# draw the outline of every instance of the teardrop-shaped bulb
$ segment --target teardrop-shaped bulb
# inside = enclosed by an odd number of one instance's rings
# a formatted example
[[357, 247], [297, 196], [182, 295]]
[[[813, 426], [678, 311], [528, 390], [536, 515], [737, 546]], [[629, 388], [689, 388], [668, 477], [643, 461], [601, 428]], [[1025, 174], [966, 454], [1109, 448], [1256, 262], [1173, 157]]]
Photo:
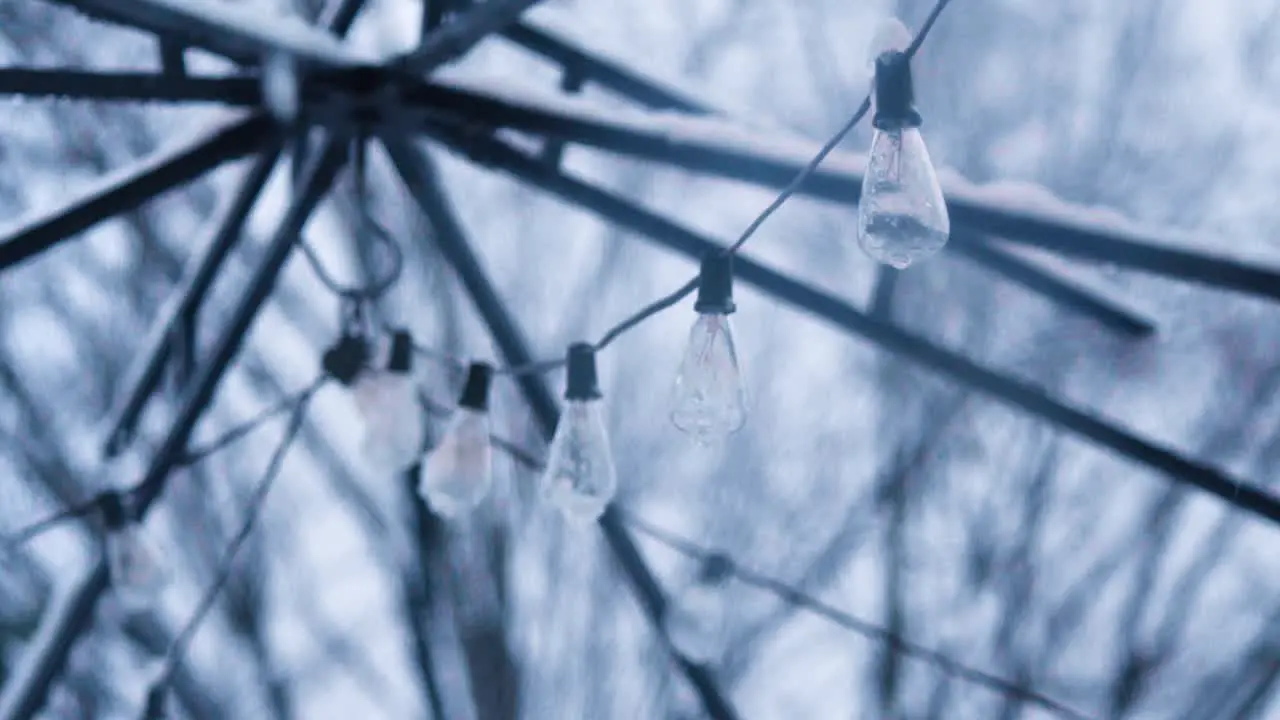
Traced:
[[688, 659], [701, 664], [716, 662], [722, 658], [728, 644], [728, 627], [723, 584], [695, 581], [673, 598], [664, 621], [664, 628], [673, 647], [682, 655]]
[[300, 108], [299, 75], [296, 62], [290, 54], [285, 52], [272, 52], [263, 60], [261, 74], [261, 87], [264, 103], [274, 118], [281, 123], [290, 124], [297, 118]]
[[584, 524], [598, 520], [617, 491], [617, 476], [608, 436], [603, 420], [602, 400], [567, 400], [550, 446], [547, 463], [542, 480], [542, 490], [547, 499], [558, 508], [567, 519]]
[[419, 489], [419, 493], [436, 512], [445, 517], [455, 517], [471, 511], [485, 499], [492, 487], [492, 459], [490, 421], [487, 412], [460, 406], [450, 419], [448, 427], [439, 443], [428, 455], [423, 465]]
[[675, 381], [672, 396], [671, 420], [677, 428], [687, 433], [700, 443], [709, 444], [742, 428], [746, 420], [746, 395], [729, 315], [704, 313], [699, 315], [692, 327]]
[[417, 387], [412, 375], [408, 373], [381, 371], [365, 371], [351, 385], [352, 396], [363, 421], [362, 450], [377, 472], [393, 473], [405, 471], [419, 460], [425, 435], [425, 421], [417, 397]]
[[130, 523], [107, 533], [105, 549], [108, 566], [108, 575], [114, 592], [125, 610], [134, 612], [151, 608], [168, 583], [169, 578], [157, 554], [137, 524]]
[[874, 260], [901, 269], [938, 252], [947, 242], [950, 229], [949, 216], [936, 173], [918, 128], [909, 127], [895, 130], [875, 130], [863, 182], [858, 211], [858, 234], [860, 246]]

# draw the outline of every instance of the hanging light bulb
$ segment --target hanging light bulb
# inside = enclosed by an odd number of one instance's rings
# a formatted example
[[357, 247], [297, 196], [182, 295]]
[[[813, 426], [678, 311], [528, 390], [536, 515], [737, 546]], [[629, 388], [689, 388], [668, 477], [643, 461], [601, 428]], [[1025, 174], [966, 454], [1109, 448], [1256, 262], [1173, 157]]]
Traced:
[[922, 120], [914, 105], [914, 94], [909, 57], [899, 49], [881, 53], [875, 64], [875, 112], [873, 123], [875, 130], [863, 180], [858, 212], [858, 237], [862, 249], [876, 261], [901, 269], [938, 252], [947, 242], [950, 229], [949, 216], [937, 177], [919, 130]]
[[569, 347], [567, 355], [567, 385], [564, 397], [566, 402], [549, 449], [547, 464], [542, 481], [543, 492], [565, 517], [576, 522], [587, 523], [598, 520], [617, 491], [616, 470], [602, 414], [602, 395], [599, 389], [594, 349], [586, 343], [575, 343]]
[[677, 428], [689, 434], [701, 444], [709, 444], [742, 428], [746, 419], [746, 396], [729, 315], [736, 309], [732, 296], [732, 255], [713, 252], [703, 258], [697, 299], [694, 308], [699, 315], [693, 324], [675, 381], [672, 396], [671, 420]]
[[457, 407], [440, 442], [430, 453], [423, 464], [419, 492], [432, 508], [445, 517], [455, 517], [471, 510], [480, 504], [492, 487], [492, 465], [490, 421], [488, 414], [488, 395], [493, 368], [485, 362], [471, 363]]
[[400, 329], [392, 334], [387, 362], [383, 371], [368, 368], [370, 345], [362, 336], [352, 333], [345, 334], [325, 355], [324, 364], [326, 371], [341, 383], [349, 388], [362, 420], [362, 450], [377, 471], [390, 473], [401, 472], [417, 463], [425, 434], [425, 421], [418, 401], [416, 384], [412, 375], [413, 344], [410, 334]]
[[693, 580], [686, 588], [672, 599], [664, 619], [664, 627], [668, 638], [675, 650], [688, 659], [704, 665], [719, 660], [725, 651], [728, 639], [727, 606], [724, 594], [733, 569], [732, 561], [724, 555], [714, 554], [703, 559]]
[[297, 119], [300, 109], [300, 85], [297, 64], [291, 53], [277, 51], [269, 53], [263, 60], [261, 72], [261, 90], [264, 102], [268, 110], [277, 121], [286, 125], [292, 124]]
[[110, 582], [119, 601], [126, 611], [137, 612], [148, 609], [167, 584], [168, 578], [154, 550], [143, 534], [142, 527], [132, 515], [120, 493], [109, 491], [99, 495], [98, 506], [106, 532], [105, 551]]

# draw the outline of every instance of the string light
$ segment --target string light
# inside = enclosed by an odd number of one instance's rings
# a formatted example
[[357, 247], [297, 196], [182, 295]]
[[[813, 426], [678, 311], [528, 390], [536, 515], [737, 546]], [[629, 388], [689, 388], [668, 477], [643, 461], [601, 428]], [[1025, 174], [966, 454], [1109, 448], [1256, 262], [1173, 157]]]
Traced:
[[703, 444], [709, 444], [742, 428], [746, 420], [746, 394], [729, 315], [736, 310], [732, 295], [732, 255], [713, 253], [703, 259], [697, 298], [694, 309], [698, 316], [691, 329], [674, 384], [671, 417], [673, 424]]
[[899, 269], [937, 253], [946, 243], [950, 230], [949, 216], [936, 173], [919, 130], [923, 120], [914, 103], [914, 91], [909, 56], [902, 50], [889, 50], [880, 55], [875, 62], [875, 112], [872, 123], [875, 129], [862, 184], [862, 192], [858, 207], [858, 237], [861, 247], [871, 258]]
[[123, 609], [129, 612], [139, 612], [150, 609], [168, 583], [168, 573], [163, 569], [159, 556], [151, 545], [125, 496], [115, 490], [99, 494], [96, 500], [98, 510], [106, 532], [104, 549], [111, 586]]
[[489, 439], [491, 433], [488, 409], [488, 397], [493, 367], [480, 361], [471, 364], [456, 408], [453, 412], [440, 442], [428, 455], [423, 464], [419, 492], [433, 510], [446, 517], [456, 517], [472, 510], [489, 494], [492, 484], [492, 454]]
[[416, 386], [412, 374], [413, 340], [407, 331], [399, 330], [392, 334], [387, 362], [382, 370], [371, 366], [372, 343], [353, 325], [349, 325], [337, 342], [324, 353], [322, 364], [326, 373], [348, 388], [362, 421], [361, 446], [367, 460], [380, 472], [394, 473], [406, 470], [415, 464], [419, 458], [425, 434], [425, 419], [417, 400]]
[[[500, 369], [474, 362], [442, 441], [424, 461], [420, 490], [437, 513], [456, 516], [480, 503], [491, 488], [491, 447], [500, 447], [524, 464], [542, 470], [540, 485], [544, 496], [570, 520], [583, 525], [599, 519], [617, 492], [617, 473], [604, 420], [595, 355], [618, 337], [698, 290], [695, 321], [674, 384], [671, 418], [674, 424], [704, 444], [740, 429], [746, 421], [746, 394], [729, 318], [732, 311], [732, 257], [777, 209], [787, 201], [872, 108], [870, 96], [728, 249], [704, 258], [698, 278], [639, 310], [607, 332], [597, 344], [575, 343], [562, 359]], [[180, 465], [192, 464], [229, 445], [286, 408], [293, 410], [289, 427], [255, 493], [239, 533], [227, 547], [215, 579], [167, 655], [163, 674], [148, 693], [145, 717], [159, 717], [170, 674], [230, 576], [234, 557], [253, 529], [261, 506], [303, 421], [309, 400], [327, 377], [349, 387], [363, 420], [363, 447], [371, 462], [384, 470], [403, 471], [419, 459], [426, 421], [412, 376], [412, 357], [419, 353], [460, 367], [452, 357], [420, 348], [405, 329], [391, 329], [386, 364], [372, 368], [373, 336], [362, 322], [369, 305], [397, 282], [405, 262], [399, 245], [368, 211], [364, 135], [353, 142], [355, 181], [362, 233], [390, 252], [392, 267], [383, 277], [362, 287], [345, 287], [335, 282], [306, 241], [299, 248], [321, 282], [345, 302], [348, 312], [340, 339], [323, 354], [324, 376], [290, 401], [259, 415], [203, 449], [186, 452]], [[915, 108], [910, 61], [949, 0], [939, 0], [908, 48], [882, 53], [875, 62], [875, 130], [858, 212], [859, 243], [872, 258], [902, 269], [941, 250], [949, 234], [949, 219], [936, 174], [918, 130], [922, 122]], [[701, 561], [695, 581], [677, 596], [664, 621], [671, 644], [686, 658], [707, 663], [722, 653], [726, 637], [722, 587], [734, 576], [863, 634], [892, 644], [898, 651], [924, 658], [950, 673], [1037, 704], [1070, 718], [1084, 718], [1055, 701], [954, 661], [844, 614], [780, 582], [746, 572], [728, 557], [691, 544], [632, 517], [622, 516], [631, 526]], [[150, 604], [167, 579], [123, 494], [112, 491], [36, 524], [5, 541], [11, 547], [65, 520], [98, 510], [108, 531], [106, 554], [112, 585], [130, 607]], [[490, 378], [546, 372], [566, 367], [565, 405], [543, 465], [531, 454], [491, 434], [487, 408]], [[262, 94], [272, 113], [286, 125], [297, 119], [300, 102], [297, 71], [287, 54], [267, 58]]]
[[547, 465], [541, 483], [544, 495], [568, 519], [576, 523], [584, 524], [598, 520], [617, 491], [617, 473], [603, 416], [602, 394], [599, 388], [594, 347], [585, 343], [574, 343], [567, 350], [565, 403], [549, 448]]

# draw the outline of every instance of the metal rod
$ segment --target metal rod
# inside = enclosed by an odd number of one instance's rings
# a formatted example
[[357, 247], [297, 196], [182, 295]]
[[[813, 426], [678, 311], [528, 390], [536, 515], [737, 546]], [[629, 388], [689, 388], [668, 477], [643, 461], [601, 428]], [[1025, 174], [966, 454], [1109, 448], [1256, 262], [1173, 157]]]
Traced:
[[[488, 327], [506, 362], [511, 365], [525, 365], [533, 361], [528, 343], [470, 246], [448, 200], [439, 186], [434, 169], [425, 155], [400, 138], [384, 138], [384, 142], [401, 178], [433, 227], [440, 252], [451, 264]], [[607, 541], [651, 622], [663, 638], [662, 622], [668, 602], [662, 589], [617, 513], [611, 510], [602, 517], [600, 524]], [[668, 645], [674, 660], [691, 682], [709, 715], [715, 720], [733, 720], [739, 716], [717, 684], [708, 668], [692, 662], [675, 651]], [[551, 440], [559, 417], [558, 405], [544, 379], [538, 375], [528, 374], [516, 378], [520, 390], [532, 411], [544, 438]]]
[[426, 74], [441, 66], [459, 58], [487, 36], [502, 30], [540, 0], [489, 0], [475, 5], [453, 17], [451, 21], [426, 36], [419, 47], [396, 61], [396, 65], [403, 69], [422, 74]]
[[106, 562], [99, 557], [73, 587], [65, 589], [63, 594], [51, 604], [41, 621], [37, 635], [23, 655], [22, 661], [0, 694], [0, 720], [32, 720], [42, 708], [53, 683], [61, 673], [72, 648], [79, 637], [91, 625], [96, 605], [109, 583]]
[[[500, 96], [472, 85], [425, 82], [406, 88], [402, 109], [424, 112], [433, 117], [427, 123], [457, 121], [475, 126], [518, 130], [706, 174], [778, 189], [790, 184], [811, 157], [816, 145], [791, 138], [774, 138], [713, 118], [646, 117], [634, 111], [619, 111], [524, 94]], [[1280, 269], [1240, 261], [1206, 251], [1175, 247], [1155, 236], [1090, 221], [1086, 211], [1048, 214], [1014, 208], [952, 189], [947, 198], [953, 228], [1075, 257], [1273, 299], [1280, 299]], [[837, 151], [800, 187], [799, 194], [847, 205], [855, 205], [860, 197], [862, 156]], [[971, 236], [959, 235], [958, 243]]]
[[21, 95], [27, 97], [51, 97], [67, 100], [150, 102], [211, 103], [240, 107], [255, 107], [261, 103], [260, 81], [253, 77], [192, 77], [145, 71], [107, 71], [8, 67], [0, 69], [0, 95]]
[[[1129, 459], [1216, 496], [1233, 506], [1280, 525], [1280, 498], [1265, 489], [1145, 439], [1105, 419], [1052, 398], [1032, 384], [992, 371], [962, 356], [887, 323], [877, 321], [836, 296], [795, 279], [747, 257], [738, 257], [734, 264], [736, 277], [761, 291], [906, 359]], [[537, 159], [501, 141], [477, 135], [462, 136], [441, 130], [435, 136], [478, 163], [491, 166], [654, 241], [660, 245], [696, 260], [726, 247], [619, 196], [562, 173], [552, 172]]]
[[254, 152], [272, 135], [272, 123], [265, 116], [254, 114], [230, 123], [211, 135], [162, 151], [100, 181], [96, 187], [59, 209], [22, 219], [9, 229], [0, 232], [0, 272], [48, 249], [112, 217], [135, 208], [157, 196], [192, 180], [220, 165]]
[[185, 48], [182, 44], [157, 38], [162, 71], [166, 76], [175, 77], [187, 77], [187, 71], [185, 53]]
[[1046, 272], [1029, 262], [1002, 250], [964, 231], [953, 232], [954, 252], [971, 260], [977, 264], [1050, 299], [1069, 309], [1091, 318], [1112, 329], [1139, 337], [1151, 336], [1158, 329], [1155, 321], [1114, 301], [1070, 281]]
[[232, 4], [204, 2], [195, 3], [178, 0], [52, 0], [60, 4], [69, 6], [92, 18], [128, 26], [154, 35], [160, 39], [212, 52], [244, 65], [255, 65], [271, 53], [284, 52], [305, 64], [327, 68], [348, 67], [368, 63], [372, 58], [359, 54], [320, 29], [311, 27], [299, 18], [266, 18], [255, 2], [242, 7]]
[[[130, 440], [146, 402], [157, 390], [162, 379], [170, 342], [186, 319], [195, 317], [217, 275], [241, 234], [248, 215], [282, 155], [284, 140], [276, 132], [266, 143], [260, 154], [253, 162], [219, 219], [212, 224], [209, 239], [201, 245], [206, 249], [187, 269], [184, 278], [170, 296], [153, 325], [134, 364], [129, 368], [122, 390], [107, 417], [103, 451], [105, 456], [114, 457]], [[337, 0], [327, 5], [320, 25], [336, 36], [343, 37], [349, 30], [366, 0]], [[304, 137], [306, 130], [300, 129], [297, 137]], [[296, 171], [300, 173], [304, 165], [300, 163]]]
[[[584, 80], [590, 80], [607, 89], [654, 110], [679, 110], [694, 115], [727, 115], [721, 111], [647, 77], [581, 49], [551, 33], [521, 21], [502, 33], [510, 41], [565, 68], [565, 81], [572, 67], [575, 89]], [[1156, 330], [1154, 322], [1110, 299], [1072, 283], [1022, 260], [970, 233], [965, 239], [952, 245], [956, 252], [966, 256], [978, 264], [1030, 290], [1041, 294], [1112, 329], [1132, 335], [1145, 336]], [[543, 155], [558, 163], [565, 143], [561, 140], [547, 140]]]
[[502, 32], [504, 38], [563, 67], [573, 66], [588, 80], [652, 109], [661, 110], [677, 110], [693, 114], [716, 114], [709, 107], [679, 91], [664, 87], [655, 81], [643, 77], [618, 64], [587, 52], [523, 20], [512, 25]]
[[[247, 283], [248, 288], [231, 314], [231, 319], [219, 335], [210, 360], [201, 367], [182, 403], [168, 432], [153, 455], [136, 495], [139, 508], [143, 514], [159, 496], [170, 473], [182, 456], [194, 426], [205, 410], [258, 312], [268, 296], [305, 222], [331, 184], [345, 157], [345, 145], [327, 138], [298, 197], [287, 211], [259, 267]], [[72, 643], [91, 624], [94, 605], [108, 585], [104, 567], [85, 587], [83, 599], [59, 618], [54, 632], [60, 641], [43, 643], [32, 649], [30, 656], [36, 667], [47, 669], [12, 682], [4, 689], [38, 708], [44, 703], [51, 682], [65, 662]], [[12, 716], [0, 715], [0, 720], [30, 720], [31, 713], [18, 712]]]
[[207, 362], [203, 363], [181, 405], [168, 432], [159, 445], [139, 485], [135, 501], [143, 514], [159, 496], [172, 469], [183, 455], [191, 432], [208, 405], [222, 378], [233, 361], [250, 327], [268, 297], [303, 227], [322, 198], [327, 193], [344, 161], [346, 153], [345, 143], [327, 136], [316, 155], [314, 165], [308, 169], [296, 197], [285, 213], [259, 267], [246, 284], [247, 288], [217, 340]]
[[282, 153], [282, 140], [277, 135], [254, 161], [218, 220], [213, 225], [209, 240], [200, 244], [205, 248], [200, 256], [187, 266], [186, 274], [169, 297], [152, 326], [133, 365], [129, 368], [116, 401], [107, 416], [103, 452], [106, 457], [115, 457], [130, 441], [146, 403], [160, 386], [171, 342], [185, 318], [199, 308], [223, 265], [240, 238], [248, 216]]

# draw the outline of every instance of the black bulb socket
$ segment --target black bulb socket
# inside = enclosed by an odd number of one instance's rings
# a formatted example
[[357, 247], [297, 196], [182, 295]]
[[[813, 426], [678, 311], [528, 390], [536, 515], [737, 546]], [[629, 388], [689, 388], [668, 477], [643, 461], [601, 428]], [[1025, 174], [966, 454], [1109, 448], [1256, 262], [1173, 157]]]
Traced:
[[412, 370], [414, 351], [414, 344], [411, 334], [406, 330], [401, 329], [392, 332], [388, 360], [386, 368], [388, 372], [399, 374], [409, 374]]
[[474, 362], [469, 365], [467, 376], [458, 403], [459, 407], [486, 413], [488, 409], [488, 398], [493, 372], [492, 366], [484, 362]]
[[903, 51], [891, 50], [879, 55], [875, 62], [875, 90], [876, 110], [872, 123], [877, 130], [892, 131], [921, 127], [922, 118], [915, 106], [914, 86], [909, 57]]
[[367, 341], [358, 335], [348, 334], [342, 337], [324, 353], [322, 364], [324, 371], [330, 376], [345, 386], [352, 385], [361, 372], [367, 365], [369, 358], [370, 350]]
[[102, 520], [107, 530], [112, 531], [120, 530], [130, 524], [131, 520], [129, 509], [122, 494], [115, 491], [104, 491], [97, 496], [96, 501]]
[[737, 309], [732, 296], [733, 270], [733, 255], [719, 251], [712, 251], [703, 258], [700, 271], [698, 291], [694, 309], [701, 314], [729, 315]]
[[569, 346], [566, 359], [567, 371], [567, 381], [564, 399], [570, 401], [588, 401], [603, 398], [599, 386], [595, 355], [595, 349], [588, 343], [575, 343]]
[[698, 578], [701, 583], [712, 585], [718, 585], [724, 583], [732, 574], [734, 570], [734, 564], [731, 558], [724, 554], [716, 552], [703, 557], [698, 573]]

